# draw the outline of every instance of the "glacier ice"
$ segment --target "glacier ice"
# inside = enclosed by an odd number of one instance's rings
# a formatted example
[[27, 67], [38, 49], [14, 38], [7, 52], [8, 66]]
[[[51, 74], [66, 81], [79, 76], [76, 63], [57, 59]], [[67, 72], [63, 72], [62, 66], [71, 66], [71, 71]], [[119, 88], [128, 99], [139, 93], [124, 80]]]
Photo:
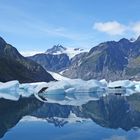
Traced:
[[11, 100], [18, 100], [20, 96], [18, 92], [19, 92], [19, 82], [17, 81], [11, 81], [4, 83], [0, 83], [0, 98], [3, 98]]
[[120, 81], [109, 82], [108, 87], [119, 87], [130, 88], [132, 88], [130, 89], [135, 88], [135, 83], [133, 81], [127, 80], [118, 80]]
[[43, 88], [45, 88], [44, 92], [39, 94], [41, 95], [42, 94], [47, 100], [48, 101], [53, 102], [57, 101], [58, 102], [64, 103], [73, 104], [77, 101], [77, 104], [81, 104], [81, 102], [86, 102], [92, 99], [94, 100], [102, 96], [105, 96], [109, 94], [107, 89], [111, 89], [111, 93], [114, 88], [116, 93], [117, 92], [116, 87], [123, 87], [127, 91], [125, 95], [130, 95], [136, 92], [140, 92], [140, 81], [120, 80], [121, 81], [108, 82], [104, 79], [99, 81], [95, 80], [90, 80], [86, 81], [79, 79], [66, 79], [62, 77], [60, 81], [54, 81], [46, 83], [47, 82], [43, 82], [29, 83], [21, 84], [17, 81], [11, 81], [4, 83], [0, 82], [0, 98], [3, 98], [11, 100], [17, 100], [21, 97], [28, 97], [34, 94], [38, 99], [40, 99], [38, 95], [39, 91]]
[[69, 78], [65, 77], [60, 74], [54, 72], [48, 71], [46, 72], [50, 73], [56, 80], [62, 81], [60, 80], [71, 80]]
[[[82, 81], [84, 80], [78, 79], [73, 79], [69, 80], [63, 81], [52, 82], [44, 84], [45, 85], [41, 87], [45, 87], [45, 86], [49, 88], [47, 90], [46, 88], [46, 93], [49, 94], [60, 94], [69, 93], [69, 94], [74, 92], [79, 93], [84, 93], [84, 94], [89, 92], [100, 91], [104, 91], [104, 89], [106, 86], [100, 82], [96, 80]], [[40, 85], [35, 88], [37, 89], [41, 89], [40, 88]], [[38, 91], [40, 90], [36, 90]]]

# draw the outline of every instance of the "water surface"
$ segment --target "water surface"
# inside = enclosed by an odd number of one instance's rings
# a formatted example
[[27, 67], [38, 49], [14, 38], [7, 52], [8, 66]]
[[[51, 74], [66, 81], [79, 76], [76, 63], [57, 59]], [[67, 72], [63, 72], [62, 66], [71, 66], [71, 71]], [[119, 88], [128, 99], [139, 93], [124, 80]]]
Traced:
[[80, 140], [130, 140], [139, 140], [140, 138], [140, 94], [138, 93], [127, 97], [115, 95], [100, 98], [99, 100], [93, 100], [83, 104], [79, 106], [73, 105], [63, 105], [56, 103], [45, 103], [41, 102], [34, 97], [21, 99], [17, 102], [0, 99], [0, 139], [5, 140], [32, 140], [30, 139], [37, 140], [71, 140], [71, 139], [75, 140], [79, 139]]

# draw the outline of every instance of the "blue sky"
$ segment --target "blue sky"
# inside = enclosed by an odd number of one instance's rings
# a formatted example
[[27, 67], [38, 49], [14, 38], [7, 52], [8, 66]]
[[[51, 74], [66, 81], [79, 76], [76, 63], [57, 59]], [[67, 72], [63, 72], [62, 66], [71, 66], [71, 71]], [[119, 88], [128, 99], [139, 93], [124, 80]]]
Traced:
[[56, 44], [61, 44], [66, 47], [75, 47], [90, 48], [96, 45], [101, 42], [108, 40], [118, 40], [123, 37], [129, 38], [133, 37], [137, 37], [140, 33], [140, 18], [139, 14], [140, 8], [140, 0], [116, 0], [118, 1], [110, 0], [55, 0], [0, 0], [0, 35], [9, 43], [16, 47], [18, 50], [27, 52], [28, 51], [44, 51], [49, 48]]

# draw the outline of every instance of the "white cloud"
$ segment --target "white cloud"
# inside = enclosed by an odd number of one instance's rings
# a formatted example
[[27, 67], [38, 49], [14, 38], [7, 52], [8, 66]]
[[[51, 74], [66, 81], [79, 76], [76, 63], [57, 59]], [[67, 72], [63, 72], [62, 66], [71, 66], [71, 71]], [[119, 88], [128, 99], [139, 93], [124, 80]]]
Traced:
[[93, 28], [101, 32], [104, 32], [110, 35], [122, 35], [126, 30], [127, 29], [125, 25], [118, 23], [120, 22], [114, 21], [110, 21], [106, 22], [100, 22], [94, 23]]
[[130, 28], [131, 31], [132, 29], [132, 33], [133, 31], [136, 36], [140, 35], [140, 20], [139, 22], [133, 23]]
[[21, 54], [26, 57], [36, 55], [34, 54], [45, 53], [43, 51], [20, 51]]

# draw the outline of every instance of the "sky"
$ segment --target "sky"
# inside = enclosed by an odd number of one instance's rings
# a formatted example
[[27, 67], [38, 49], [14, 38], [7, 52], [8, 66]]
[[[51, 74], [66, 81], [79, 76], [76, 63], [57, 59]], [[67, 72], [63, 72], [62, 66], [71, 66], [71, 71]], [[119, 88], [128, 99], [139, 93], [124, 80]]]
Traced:
[[111, 40], [115, 40], [117, 41], [122, 38], [137, 38], [140, 34], [140, 0], [78, 0], [0, 0], [0, 36], [4, 38], [7, 42], [11, 44], [15, 47], [21, 52], [30, 54], [38, 52], [45, 52], [49, 48], [50, 48], [54, 45], [60, 44], [66, 47], [71, 47], [78, 48], [76, 47], [85, 48], [91, 48], [100, 43]]

